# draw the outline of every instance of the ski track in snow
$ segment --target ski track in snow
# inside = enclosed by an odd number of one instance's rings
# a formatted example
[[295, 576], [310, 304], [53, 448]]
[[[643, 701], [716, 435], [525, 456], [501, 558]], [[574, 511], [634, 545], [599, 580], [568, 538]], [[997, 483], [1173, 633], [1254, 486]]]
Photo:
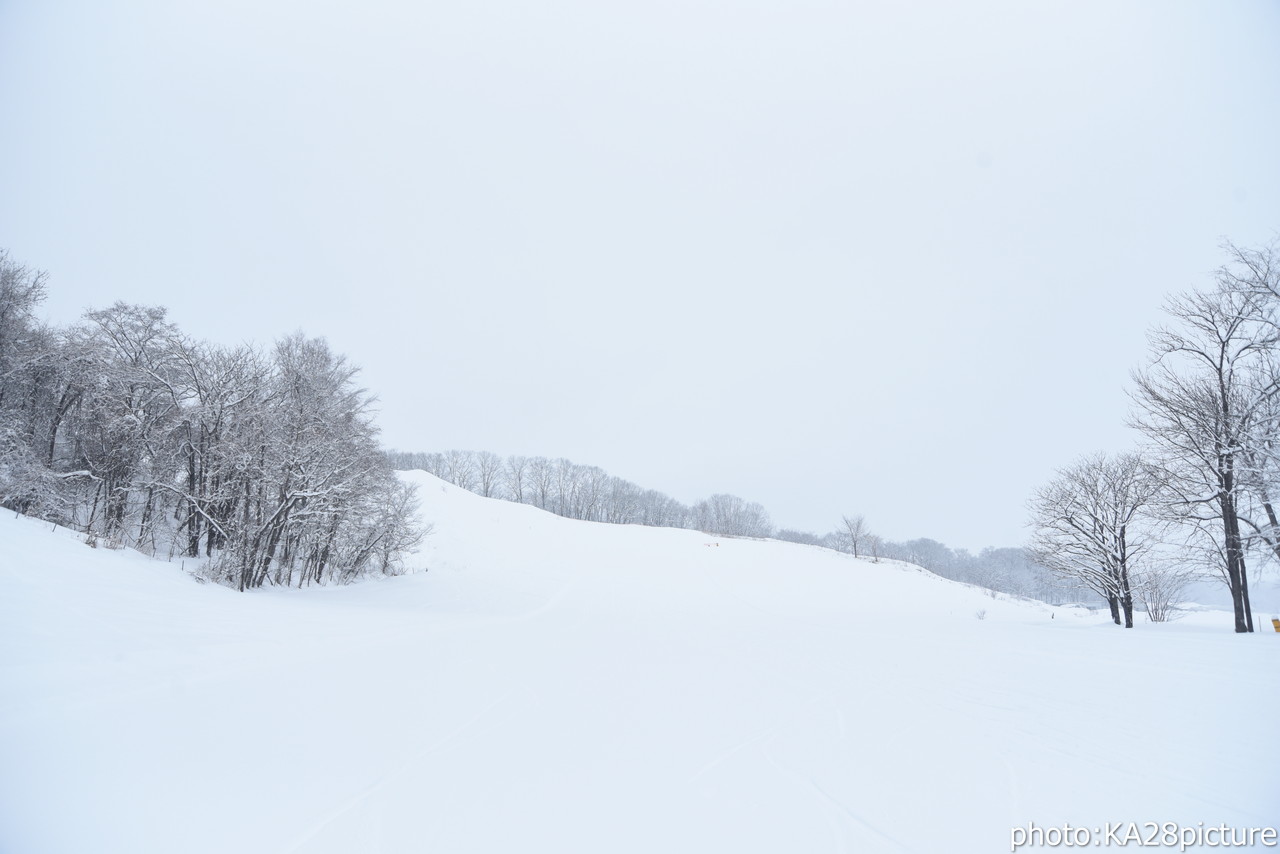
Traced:
[[894, 851], [911, 851], [902, 842], [872, 824], [831, 795], [811, 777], [784, 766], [769, 749], [769, 741], [762, 744], [762, 752], [774, 769], [799, 784], [802, 788], [815, 794], [824, 810], [833, 810], [861, 831], [854, 842], [842, 841], [837, 850], [852, 852], [866, 850], [867, 836], [889, 843]]
[[685, 782], [685, 786], [691, 786], [704, 776], [744, 749], [753, 746], [760, 744], [775, 733], [779, 727], [779, 724], [773, 724], [766, 727], [761, 731], [737, 743], [728, 749], [719, 753], [703, 765], [691, 776]]
[[302, 834], [296, 841], [285, 849], [290, 854], [294, 854], [319, 835], [325, 828], [360, 804], [368, 800], [390, 782], [404, 775], [415, 765], [442, 750], [468, 732], [483, 727], [482, 721], [490, 716], [494, 710], [508, 704], [517, 691], [513, 690], [470, 717], [460, 726], [426, 748], [411, 755], [383, 773], [379, 777], [347, 799], [329, 810], [324, 818]]

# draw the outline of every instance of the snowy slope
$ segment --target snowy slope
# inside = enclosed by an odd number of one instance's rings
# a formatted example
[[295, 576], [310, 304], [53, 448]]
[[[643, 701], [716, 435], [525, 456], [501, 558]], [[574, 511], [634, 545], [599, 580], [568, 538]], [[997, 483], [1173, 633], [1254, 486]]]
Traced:
[[437, 528], [416, 561], [430, 572], [343, 588], [243, 594], [193, 582], [172, 565], [128, 553], [89, 549], [71, 534], [7, 515], [0, 522], [0, 850], [3, 854], [231, 852], [810, 852], [990, 852], [1008, 850], [1012, 826], [1162, 821], [1250, 826], [1280, 823], [1280, 763], [1276, 762], [1280, 635], [1234, 636], [1223, 613], [1124, 632], [1075, 611], [997, 600], [903, 564], [872, 563], [801, 545], [718, 539], [694, 532], [590, 524], [474, 496], [421, 473], [423, 514]]

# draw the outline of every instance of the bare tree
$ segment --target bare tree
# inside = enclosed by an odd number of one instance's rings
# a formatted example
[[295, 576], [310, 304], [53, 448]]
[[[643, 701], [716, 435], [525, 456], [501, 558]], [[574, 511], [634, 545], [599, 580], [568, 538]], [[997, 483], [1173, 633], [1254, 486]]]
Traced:
[[1151, 336], [1152, 359], [1148, 368], [1134, 375], [1136, 412], [1130, 422], [1152, 440], [1174, 496], [1168, 505], [1187, 524], [1203, 527], [1216, 524], [1221, 532], [1224, 576], [1232, 595], [1236, 632], [1253, 632], [1241, 515], [1248, 499], [1249, 463], [1267, 407], [1279, 389], [1273, 363], [1273, 345], [1265, 294], [1237, 288], [1221, 273], [1216, 291], [1190, 293], [1171, 300], [1166, 310], [1176, 325], [1156, 330]]
[[472, 451], [462, 450], [451, 450], [444, 453], [444, 472], [442, 477], [450, 483], [463, 489], [470, 491], [474, 490], [476, 473], [475, 456]]
[[505, 475], [508, 499], [517, 503], [525, 503], [527, 486], [529, 463], [528, 459], [523, 456], [513, 455], [506, 458]]
[[841, 533], [851, 554], [855, 557], [859, 557], [860, 548], [864, 545], [866, 540], [870, 535], [863, 515], [850, 516], [846, 515], [842, 517], [842, 526]]
[[604, 521], [620, 524], [632, 524], [641, 521], [641, 510], [642, 490], [635, 484], [621, 478], [609, 477], [607, 485], [608, 491]]
[[476, 479], [476, 491], [484, 497], [498, 497], [498, 487], [503, 475], [504, 463], [501, 457], [489, 451], [481, 451], [474, 455]]
[[1060, 471], [1056, 478], [1038, 491], [1031, 504], [1034, 529], [1032, 549], [1038, 560], [1058, 576], [1071, 582], [1083, 584], [1107, 599], [1115, 623], [1133, 627], [1133, 573], [1152, 543], [1138, 532], [1139, 517], [1151, 503], [1159, 487], [1140, 456], [1128, 454], [1111, 457], [1095, 453]]
[[1229, 260], [1216, 271], [1215, 278], [1220, 289], [1246, 294], [1256, 298], [1264, 308], [1263, 322], [1271, 329], [1271, 334], [1262, 336], [1273, 341], [1280, 335], [1280, 236], [1258, 248], [1241, 247], [1229, 241], [1224, 242], [1222, 247]]
[[551, 460], [545, 457], [538, 456], [529, 459], [529, 469], [530, 503], [542, 510], [554, 510], [554, 504], [556, 477], [556, 466]]
[[1198, 576], [1195, 570], [1185, 564], [1180, 556], [1173, 562], [1155, 563], [1133, 573], [1133, 586], [1151, 622], [1165, 622], [1170, 620], [1184, 591]]

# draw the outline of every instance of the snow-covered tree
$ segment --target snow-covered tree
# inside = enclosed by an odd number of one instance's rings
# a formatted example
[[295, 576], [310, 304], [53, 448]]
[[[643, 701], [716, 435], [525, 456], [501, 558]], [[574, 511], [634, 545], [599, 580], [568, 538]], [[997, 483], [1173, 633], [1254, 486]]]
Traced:
[[1107, 600], [1115, 623], [1133, 627], [1134, 574], [1154, 541], [1141, 528], [1142, 517], [1161, 487], [1142, 458], [1136, 454], [1106, 455], [1094, 453], [1061, 470], [1051, 482], [1039, 490], [1031, 502], [1034, 529], [1032, 547], [1038, 561], [1064, 580], [1084, 585]]
[[1152, 332], [1150, 366], [1135, 375], [1133, 426], [1147, 434], [1172, 496], [1166, 505], [1183, 523], [1201, 528], [1217, 527], [1222, 542], [1222, 574], [1232, 595], [1236, 632], [1253, 631], [1246, 565], [1247, 534], [1242, 529], [1242, 516], [1251, 498], [1250, 485], [1257, 486], [1259, 442], [1275, 429], [1268, 426], [1270, 404], [1280, 388], [1275, 367], [1275, 339], [1268, 294], [1258, 289], [1245, 288], [1220, 272], [1216, 290], [1190, 293], [1171, 299], [1166, 309], [1173, 323]]
[[268, 583], [299, 584], [349, 579], [369, 571], [398, 571], [398, 561], [420, 534], [411, 490], [397, 482], [378, 444], [368, 393], [354, 384], [357, 370], [320, 340], [294, 335], [281, 340], [267, 357], [248, 347], [224, 348], [189, 340], [167, 319], [164, 308], [119, 304], [86, 313], [84, 322], [67, 330], [48, 329], [34, 321], [33, 309], [44, 296], [44, 278], [0, 255], [0, 505], [63, 522], [123, 543], [210, 557], [216, 578], [244, 589]]

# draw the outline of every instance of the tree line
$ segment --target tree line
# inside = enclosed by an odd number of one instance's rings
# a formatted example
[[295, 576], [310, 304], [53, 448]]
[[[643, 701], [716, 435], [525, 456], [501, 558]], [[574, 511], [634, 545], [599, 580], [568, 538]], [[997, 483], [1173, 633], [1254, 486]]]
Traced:
[[565, 517], [589, 521], [692, 529], [719, 536], [769, 538], [825, 548], [873, 560], [892, 559], [913, 563], [941, 576], [999, 592], [1053, 601], [1077, 601], [1083, 593], [1077, 588], [1054, 583], [1026, 550], [1019, 548], [988, 548], [975, 555], [926, 538], [899, 543], [885, 540], [870, 530], [863, 516], [844, 516], [837, 528], [823, 534], [774, 527], [764, 506], [729, 494], [717, 494], [689, 506], [657, 490], [644, 488], [595, 466], [582, 465], [563, 458], [513, 455], [504, 457], [489, 451], [452, 450], [433, 453], [387, 451], [387, 458], [392, 467], [401, 470], [422, 470], [478, 495], [531, 505]]
[[1280, 491], [1280, 240], [1255, 249], [1225, 243], [1226, 261], [1216, 272], [1210, 287], [1173, 296], [1164, 307], [1166, 322], [1149, 332], [1149, 360], [1132, 375], [1130, 425], [1142, 434], [1141, 448], [1126, 454], [1090, 454], [1061, 469], [1032, 499], [1033, 549], [1039, 561], [1069, 583], [1086, 586], [1108, 602], [1114, 622], [1132, 628], [1135, 602], [1144, 605], [1151, 620], [1165, 619], [1188, 581], [1205, 576], [1221, 579], [1231, 593], [1235, 632], [1254, 632], [1248, 570], [1280, 556], [1280, 527], [1274, 499]]
[[209, 577], [242, 590], [267, 584], [287, 586], [350, 580], [371, 573], [394, 573], [422, 535], [412, 488], [399, 482], [378, 445], [369, 392], [356, 384], [357, 369], [320, 339], [292, 333], [265, 350], [247, 345], [224, 347], [184, 336], [161, 308], [121, 304], [86, 312], [80, 322], [64, 327], [41, 324], [34, 313], [47, 295], [47, 277], [0, 253], [0, 506], [80, 530], [90, 544], [128, 545], [145, 551], [200, 558]]
[[1089, 591], [1081, 585], [1061, 583], [1052, 577], [1029, 550], [1021, 547], [986, 547], [975, 553], [963, 548], [952, 548], [932, 538], [917, 538], [900, 542], [884, 539], [870, 530], [863, 516], [842, 516], [839, 526], [824, 535], [787, 529], [776, 531], [773, 536], [780, 540], [822, 547], [877, 561], [883, 559], [897, 560], [919, 566], [941, 577], [983, 588], [992, 593], [1035, 599], [1055, 604], [1080, 602]]
[[387, 461], [398, 470], [423, 470], [452, 484], [485, 497], [496, 498], [530, 505], [567, 518], [598, 522], [695, 529], [724, 536], [769, 537], [773, 529], [768, 514], [761, 505], [727, 494], [714, 495], [693, 505], [686, 505], [656, 490], [645, 489], [629, 481], [610, 475], [599, 467], [576, 464], [566, 459], [512, 455], [505, 458], [488, 451], [453, 450], [441, 453], [386, 452]]

